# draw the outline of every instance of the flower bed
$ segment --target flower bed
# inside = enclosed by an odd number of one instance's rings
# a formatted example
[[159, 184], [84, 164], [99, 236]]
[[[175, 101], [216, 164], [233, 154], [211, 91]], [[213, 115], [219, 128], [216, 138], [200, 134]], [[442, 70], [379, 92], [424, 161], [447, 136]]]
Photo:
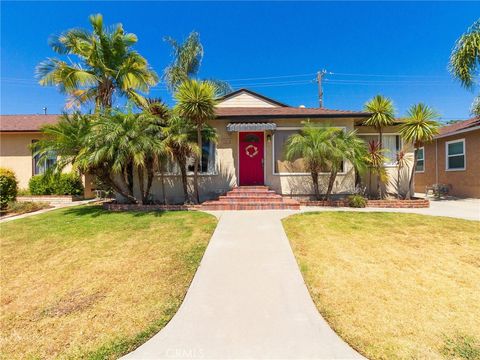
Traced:
[[84, 199], [78, 196], [72, 195], [29, 195], [27, 196], [17, 196], [17, 202], [45, 202], [51, 205], [56, 205], [67, 204]]
[[152, 205], [130, 204], [124, 204], [112, 202], [108, 202], [103, 204], [103, 208], [110, 211], [169, 211], [192, 210], [197, 210], [201, 208], [201, 205], [177, 205], [173, 204], [169, 205], [156, 204]]
[[[367, 204], [366, 207], [379, 208], [428, 208], [430, 204], [428, 199], [414, 198], [410, 200], [391, 199], [379, 200], [367, 200]], [[318, 201], [312, 200], [301, 200], [300, 202], [302, 206], [317, 206], [340, 207], [349, 207], [348, 199], [343, 199], [341, 200]]]

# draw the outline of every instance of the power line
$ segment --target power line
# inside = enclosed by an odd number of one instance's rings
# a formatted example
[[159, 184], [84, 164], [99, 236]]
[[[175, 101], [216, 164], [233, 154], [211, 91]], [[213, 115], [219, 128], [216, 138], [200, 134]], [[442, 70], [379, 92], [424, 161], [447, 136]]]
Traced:
[[445, 75], [418, 75], [396, 74], [367, 74], [351, 73], [347, 73], [329, 72], [330, 75], [350, 76], [365, 77], [407, 77], [414, 78], [412, 77], [427, 78], [446, 78], [450, 76]]

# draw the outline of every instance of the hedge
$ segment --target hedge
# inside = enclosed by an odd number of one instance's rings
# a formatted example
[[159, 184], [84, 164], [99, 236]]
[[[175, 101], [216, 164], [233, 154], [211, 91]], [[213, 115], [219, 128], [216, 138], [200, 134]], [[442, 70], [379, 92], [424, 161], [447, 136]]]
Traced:
[[31, 195], [83, 195], [84, 188], [80, 177], [75, 173], [63, 173], [59, 175], [37, 175], [32, 177], [29, 182], [29, 188]]
[[0, 208], [4, 210], [7, 206], [8, 202], [15, 201], [17, 196], [18, 188], [18, 183], [16, 178], [14, 172], [8, 169], [4, 168], [0, 168]]

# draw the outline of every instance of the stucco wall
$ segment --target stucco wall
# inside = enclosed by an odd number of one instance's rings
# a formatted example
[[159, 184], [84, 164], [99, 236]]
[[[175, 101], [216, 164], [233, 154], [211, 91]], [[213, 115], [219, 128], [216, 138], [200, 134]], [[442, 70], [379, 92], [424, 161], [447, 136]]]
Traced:
[[19, 188], [28, 188], [28, 180], [32, 177], [33, 173], [32, 153], [29, 147], [33, 140], [37, 140], [40, 138], [38, 133], [33, 133], [11, 134], [2, 133], [0, 136], [0, 166], [3, 167], [8, 168], [14, 171], [19, 182]]
[[[472, 131], [438, 139], [432, 143], [425, 145], [425, 169], [423, 173], [416, 173], [415, 180], [415, 189], [419, 192], [424, 192], [426, 186], [430, 186], [436, 183], [446, 184], [450, 185], [450, 194], [454, 196], [480, 198], [480, 130]], [[445, 142], [461, 139], [465, 139], [466, 163], [465, 170], [447, 171], [445, 162], [446, 156]]]
[[[28, 183], [33, 174], [33, 160], [32, 153], [29, 147], [33, 140], [38, 140], [42, 137], [40, 133], [0, 133], [0, 167], [4, 167], [13, 170], [18, 180], [20, 189], [28, 189]], [[93, 178], [88, 175], [82, 178], [85, 188], [85, 197], [90, 197], [94, 195], [91, 190]], [[66, 167], [64, 171], [67, 172], [71, 171], [71, 167]]]

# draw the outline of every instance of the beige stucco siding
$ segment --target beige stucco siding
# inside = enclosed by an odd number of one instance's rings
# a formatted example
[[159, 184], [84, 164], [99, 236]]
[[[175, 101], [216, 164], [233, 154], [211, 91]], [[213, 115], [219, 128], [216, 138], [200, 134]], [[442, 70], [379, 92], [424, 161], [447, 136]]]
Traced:
[[32, 154], [29, 147], [33, 140], [37, 140], [40, 138], [38, 133], [23, 133], [19, 134], [11, 133], [0, 133], [0, 167], [8, 168], [14, 171], [18, 181], [19, 181], [19, 188], [28, 188], [28, 182], [33, 174], [33, 169]]
[[267, 101], [251, 94], [244, 93], [240, 93], [237, 95], [222, 101], [216, 107], [278, 107], [278, 105]]
[[[37, 132], [25, 133], [0, 133], [0, 167], [8, 168], [14, 171], [18, 182], [19, 189], [28, 189], [28, 184], [30, 179], [33, 175], [33, 162], [32, 151], [30, 150], [30, 146], [33, 140], [38, 140], [42, 138], [41, 134]], [[91, 189], [93, 185], [93, 180], [91, 176], [87, 175], [82, 178], [85, 188], [85, 197], [90, 197], [94, 195]], [[68, 166], [63, 170], [66, 172], [70, 172], [72, 167]]]

